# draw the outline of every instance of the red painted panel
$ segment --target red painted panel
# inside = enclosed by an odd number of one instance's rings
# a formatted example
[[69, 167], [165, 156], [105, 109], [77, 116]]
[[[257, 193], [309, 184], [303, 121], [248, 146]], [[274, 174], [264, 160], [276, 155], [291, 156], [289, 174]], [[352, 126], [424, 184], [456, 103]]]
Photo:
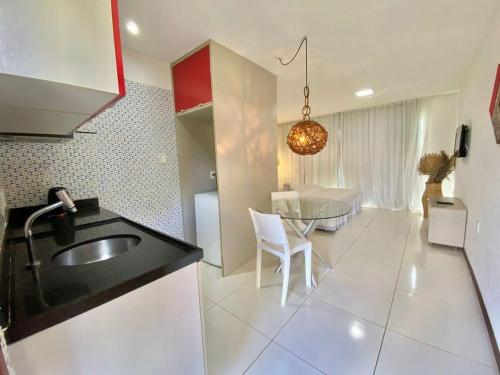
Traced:
[[125, 95], [125, 84], [122, 53], [121, 47], [120, 28], [119, 23], [118, 4], [118, 0], [111, 0], [112, 15], [113, 31], [115, 51], [116, 66], [117, 70], [117, 75], [119, 91], [119, 96], [122, 97]]
[[172, 73], [175, 107], [176, 112], [193, 108], [201, 104], [204, 104], [212, 101], [212, 94], [210, 68], [210, 56], [209, 47], [208, 45], [189, 56], [185, 59], [179, 62], [172, 67]]

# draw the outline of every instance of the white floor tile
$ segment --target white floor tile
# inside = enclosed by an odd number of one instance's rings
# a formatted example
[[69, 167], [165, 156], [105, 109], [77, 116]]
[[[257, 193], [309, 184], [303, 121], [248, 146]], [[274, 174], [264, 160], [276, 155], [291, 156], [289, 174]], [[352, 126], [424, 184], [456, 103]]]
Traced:
[[202, 260], [201, 262], [200, 260], [199, 264], [198, 262], [200, 269], [203, 269], [211, 265], [209, 265], [209, 264]]
[[411, 220], [412, 214], [406, 211], [398, 211], [382, 210], [379, 214], [375, 216], [369, 225], [368, 228], [385, 230], [395, 232], [407, 233], [410, 227]]
[[266, 285], [265, 283], [261, 283], [261, 288], [257, 289], [254, 281], [252, 280], [241, 287], [220, 303], [222, 307], [261, 332], [270, 338], [273, 338], [297, 310], [299, 306], [303, 303], [307, 296], [290, 290], [289, 289], [287, 302], [285, 306], [281, 306], [281, 298], [282, 286], [277, 284]]
[[245, 374], [250, 375], [318, 375], [322, 373], [275, 343], [271, 343]]
[[313, 292], [312, 297], [334, 306], [338, 307], [355, 315], [373, 322], [385, 327], [387, 321], [393, 295], [394, 289], [392, 285], [382, 283], [378, 280], [363, 276], [357, 276], [341, 273], [334, 270], [328, 274], [317, 289]]
[[350, 217], [348, 222], [364, 227], [365, 227], [369, 226], [372, 221], [379, 213], [383, 211], [383, 210], [375, 208], [371, 208], [363, 207], [361, 211], [356, 215]]
[[402, 374], [409, 375], [435, 374], [444, 375], [494, 375], [498, 373], [495, 370], [489, 367], [470, 361], [436, 348], [419, 342], [387, 330], [383, 343], [381, 352], [376, 371], [376, 375], [398, 375]]
[[333, 268], [332, 272], [338, 271], [339, 272], [358, 276], [362, 276], [370, 278], [374, 280], [379, 280], [381, 283], [388, 284], [395, 286], [398, 276], [400, 266], [400, 262], [397, 258], [391, 257], [379, 257], [368, 254], [361, 254], [364, 252], [359, 248], [351, 248]]
[[266, 337], [239, 320], [218, 306], [213, 306], [205, 315], [205, 337], [208, 368], [208, 375], [229, 375], [242, 374], [258, 356], [264, 349], [270, 340]]
[[410, 233], [416, 233], [418, 232], [425, 233], [425, 237], [427, 237], [428, 229], [428, 219], [423, 217], [422, 213], [418, 214], [412, 214], [412, 220], [410, 226]]
[[481, 314], [470, 309], [466, 309], [431, 299], [403, 292], [397, 290], [391, 311], [388, 328], [402, 334], [468, 359], [490, 366], [494, 366], [494, 359], [487, 332]]
[[373, 373], [384, 329], [376, 325], [360, 319], [324, 303], [311, 299], [304, 304], [280, 333], [275, 341], [290, 351], [322, 371], [331, 374], [341, 374], [345, 375], [352, 374], [360, 375]]
[[369, 221], [358, 219], [358, 216], [353, 216], [349, 218], [348, 222], [344, 224], [341, 228], [337, 229], [336, 232], [340, 232], [351, 235], [356, 237], [360, 235], [366, 228], [369, 223]]
[[[274, 267], [278, 266], [280, 261], [279, 258], [263, 250], [262, 255], [262, 268]], [[253, 259], [249, 261], [237, 270], [238, 273], [255, 271], [256, 269], [256, 258], [253, 258]]]
[[436, 245], [413, 245], [409, 240], [405, 251], [405, 255], [403, 263], [409, 266], [414, 266], [420, 269], [438, 272], [463, 275], [469, 275], [465, 259], [461, 250], [457, 250], [452, 248]]
[[[332, 266], [338, 262], [338, 261], [344, 254], [352, 243], [356, 240], [356, 236], [344, 232], [341, 230], [337, 232], [332, 232], [316, 231], [312, 237], [313, 248], [322, 255], [327, 262]], [[319, 265], [320, 260], [315, 256], [313, 256], [313, 261]]]
[[356, 240], [353, 244], [351, 248], [362, 248], [376, 252], [378, 256], [385, 254], [389, 254], [396, 253], [402, 255], [404, 250], [407, 236], [407, 233], [402, 233], [389, 231], [378, 229], [367, 228]]
[[374, 244], [371, 246], [357, 246], [355, 243], [344, 256], [351, 256], [358, 255], [363, 257], [365, 261], [371, 264], [372, 263], [383, 265], [399, 270], [401, 265], [404, 253], [402, 250], [391, 250], [378, 244]]
[[[292, 258], [291, 268], [289, 282], [289, 291], [294, 291], [308, 295], [313, 292], [314, 288], [309, 288], [306, 286], [305, 275], [304, 262], [302, 254], [298, 254]], [[269, 267], [262, 270], [261, 281], [262, 285], [271, 286], [276, 285], [280, 287], [282, 286], [282, 272], [274, 273], [275, 267]], [[312, 271], [318, 284], [320, 284], [322, 280], [331, 270], [313, 262], [312, 267]]]
[[466, 274], [452, 274], [424, 269], [418, 268], [413, 265], [404, 265], [401, 270], [397, 288], [401, 290], [432, 298], [448, 303], [480, 311], [480, 307], [476, 295], [470, 276]]
[[202, 297], [203, 311], [205, 312], [209, 310], [209, 309], [215, 305], [215, 303], [208, 298], [204, 296]]
[[201, 282], [203, 295], [217, 303], [248, 281], [253, 278], [255, 278], [255, 271], [248, 271], [236, 272], [223, 278], [221, 269], [211, 266], [201, 269]]

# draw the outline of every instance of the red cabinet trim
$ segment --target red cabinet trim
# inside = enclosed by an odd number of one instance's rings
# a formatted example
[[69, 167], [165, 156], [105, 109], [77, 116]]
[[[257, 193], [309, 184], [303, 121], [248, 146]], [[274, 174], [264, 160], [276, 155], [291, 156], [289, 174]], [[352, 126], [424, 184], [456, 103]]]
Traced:
[[118, 89], [119, 93], [111, 100], [88, 117], [85, 121], [80, 124], [76, 130], [80, 127], [112, 105], [126, 95], [125, 82], [124, 72], [123, 65], [123, 60], [121, 46], [121, 41], [119, 23], [118, 0], [111, 0], [112, 23], [113, 29], [113, 33], [115, 53], [117, 75], [118, 85]]
[[119, 21], [118, 4], [118, 0], [111, 0], [112, 19], [115, 51], [116, 63], [117, 76], [118, 80], [119, 96], [122, 97], [125, 95], [125, 84], [123, 64], [123, 60], [121, 46], [121, 42]]

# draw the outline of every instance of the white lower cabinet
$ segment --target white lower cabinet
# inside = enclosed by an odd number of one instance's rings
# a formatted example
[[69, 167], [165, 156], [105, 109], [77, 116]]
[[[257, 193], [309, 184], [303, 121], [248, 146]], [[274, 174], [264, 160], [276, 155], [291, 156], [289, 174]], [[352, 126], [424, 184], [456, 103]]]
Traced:
[[8, 346], [11, 362], [17, 375], [47, 375], [90, 374], [94, 375], [181, 374], [192, 375], [204, 373], [203, 343], [198, 279], [197, 262], [102, 305]]
[[216, 266], [221, 267], [222, 263], [221, 258], [220, 221], [219, 214], [219, 200], [218, 191], [196, 194], [195, 195], [195, 206], [196, 226], [197, 246], [203, 249], [204, 256], [203, 260], [208, 263]]

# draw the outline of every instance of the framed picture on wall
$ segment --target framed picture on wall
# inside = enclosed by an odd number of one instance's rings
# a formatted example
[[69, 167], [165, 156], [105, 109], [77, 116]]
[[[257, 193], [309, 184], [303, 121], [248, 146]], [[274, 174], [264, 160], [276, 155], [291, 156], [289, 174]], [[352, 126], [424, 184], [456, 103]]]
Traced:
[[497, 144], [500, 144], [500, 63], [497, 68], [496, 76], [492, 95], [489, 109], [496, 141]]

